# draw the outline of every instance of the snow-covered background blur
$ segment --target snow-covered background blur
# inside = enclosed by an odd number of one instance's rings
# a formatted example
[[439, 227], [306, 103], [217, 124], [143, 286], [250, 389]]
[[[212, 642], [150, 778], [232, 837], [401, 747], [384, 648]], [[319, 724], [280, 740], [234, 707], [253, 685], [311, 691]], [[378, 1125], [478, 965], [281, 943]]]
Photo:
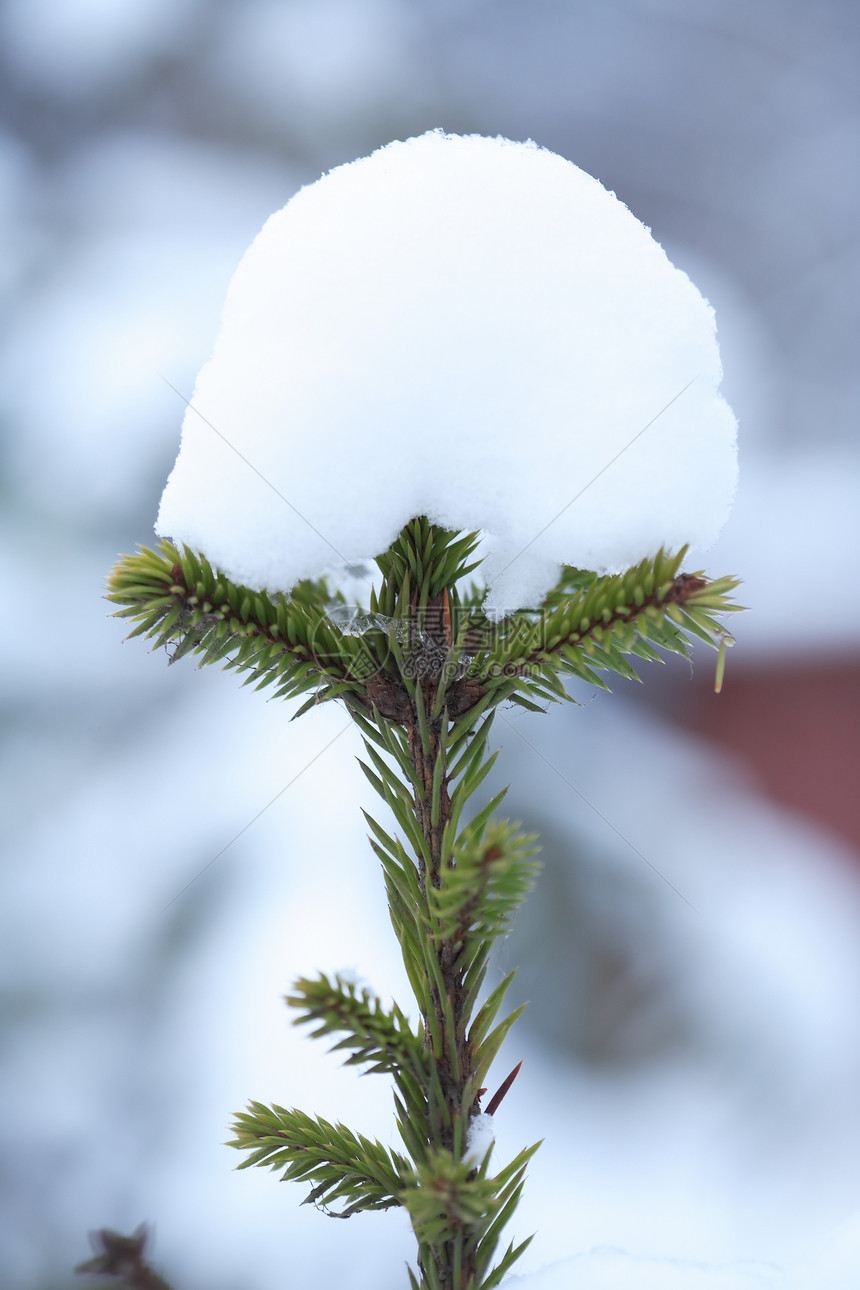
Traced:
[[0, 1284], [13, 1290], [66, 1290], [91, 1228], [157, 1225], [156, 1259], [180, 1290], [265, 1290], [313, 1285], [396, 1290], [413, 1245], [397, 1212], [331, 1223], [265, 1173], [234, 1173], [227, 1123], [248, 1097], [297, 1105], [392, 1140], [386, 1082], [358, 1079], [290, 1026], [280, 997], [298, 973], [352, 967], [385, 994], [402, 987], [359, 807], [367, 800], [346, 716], [332, 705], [290, 726], [289, 712], [216, 672], [167, 667], [107, 618], [101, 583], [117, 553], [148, 539], [196, 371], [209, 354], [231, 270], [267, 216], [325, 169], [431, 127], [538, 140], [613, 188], [716, 307], [728, 398], [740, 420], [742, 482], [734, 513], [707, 567], [744, 576], [746, 604], [722, 697], [711, 694], [713, 659], [646, 671], [646, 682], [544, 717], [502, 713], [499, 783], [512, 781], [511, 812], [543, 835], [545, 872], [497, 968], [523, 967], [516, 990], [533, 1001], [493, 1076], [526, 1062], [496, 1121], [500, 1158], [543, 1136], [513, 1233], [539, 1232], [520, 1271], [562, 1264], [530, 1287], [856, 1287], [860, 1279], [860, 826], [858, 815], [857, 366], [860, 9], [853, 0], [619, 0], [612, 4], [535, 0], [7, 0], [0, 10], [0, 277], [4, 299], [0, 394], [4, 560], [2, 971], [4, 1113], [0, 1130]]

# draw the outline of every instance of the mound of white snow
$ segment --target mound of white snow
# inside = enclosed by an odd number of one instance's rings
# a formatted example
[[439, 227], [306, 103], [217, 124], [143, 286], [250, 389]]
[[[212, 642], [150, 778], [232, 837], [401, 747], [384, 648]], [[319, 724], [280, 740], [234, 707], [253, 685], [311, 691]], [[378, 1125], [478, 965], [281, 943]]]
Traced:
[[213, 357], [200, 373], [157, 522], [157, 531], [200, 550], [232, 578], [257, 588], [289, 589], [298, 579], [384, 550], [407, 520], [421, 513], [451, 528], [484, 530], [489, 603], [501, 608], [537, 603], [564, 562], [600, 571], [619, 570], [664, 546], [710, 546], [727, 515], [736, 480], [734, 417], [718, 392], [721, 370], [712, 310], [683, 272], [674, 268], [647, 230], [614, 195], [570, 162], [533, 144], [436, 132], [383, 148], [367, 158], [337, 168], [300, 192], [267, 222], [233, 276]]

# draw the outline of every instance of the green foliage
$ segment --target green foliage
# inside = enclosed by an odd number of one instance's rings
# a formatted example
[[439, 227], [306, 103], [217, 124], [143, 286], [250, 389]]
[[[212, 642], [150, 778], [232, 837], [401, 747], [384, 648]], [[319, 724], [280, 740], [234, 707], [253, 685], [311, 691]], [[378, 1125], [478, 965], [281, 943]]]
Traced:
[[[250, 1152], [238, 1168], [263, 1165], [282, 1172], [282, 1179], [311, 1184], [304, 1203], [313, 1203], [333, 1217], [347, 1218], [358, 1212], [403, 1206], [409, 1213], [419, 1246], [419, 1262], [425, 1267], [436, 1267], [435, 1250], [449, 1247], [453, 1286], [463, 1286], [463, 1261], [470, 1258], [478, 1277], [471, 1283], [484, 1289], [494, 1286], [532, 1239], [510, 1248], [495, 1271], [490, 1266], [502, 1232], [521, 1195], [527, 1164], [539, 1144], [523, 1151], [494, 1177], [487, 1174], [491, 1151], [481, 1161], [443, 1149], [432, 1150], [416, 1169], [405, 1157], [340, 1125], [290, 1109], [251, 1102], [247, 1111], [236, 1116], [236, 1137], [227, 1144]], [[425, 1284], [443, 1286], [431, 1275]], [[331, 1206], [349, 1202], [336, 1211]]]
[[236, 1137], [227, 1144], [251, 1152], [238, 1168], [264, 1164], [275, 1170], [283, 1170], [282, 1179], [308, 1182], [312, 1185], [303, 1203], [314, 1203], [329, 1212], [332, 1205], [345, 1200], [349, 1203], [331, 1216], [345, 1218], [364, 1209], [381, 1210], [401, 1204], [399, 1197], [405, 1182], [413, 1172], [403, 1157], [340, 1124], [334, 1125], [323, 1119], [311, 1117], [297, 1110], [251, 1102], [247, 1112], [238, 1114], [234, 1126]]
[[[409, 1273], [413, 1290], [493, 1290], [529, 1243], [511, 1244], [493, 1267], [501, 1234], [516, 1208], [533, 1146], [491, 1176], [488, 1155], [479, 1163], [468, 1153], [468, 1134], [494, 1060], [521, 1011], [501, 1012], [513, 973], [484, 994], [491, 946], [507, 929], [536, 876], [535, 838], [495, 815], [505, 790], [476, 808], [474, 803], [496, 759], [488, 744], [495, 708], [505, 700], [542, 712], [542, 704], [568, 698], [563, 682], [569, 675], [605, 688], [605, 673], [636, 677], [631, 659], [659, 660], [661, 650], [686, 654], [695, 638], [720, 646], [719, 681], [727, 636], [718, 617], [731, 610], [736, 581], [680, 572], [684, 554], [659, 553], [620, 575], [602, 576], [567, 566], [543, 603], [494, 622], [481, 588], [467, 584], [478, 535], [449, 532], [419, 516], [376, 561], [383, 579], [356, 619], [322, 581], [302, 581], [287, 595], [238, 587], [196, 553], [167, 544], [122, 558], [110, 579], [108, 598], [154, 647], [173, 648], [172, 661], [187, 654], [243, 672], [247, 681], [287, 699], [309, 695], [298, 711], [340, 697], [365, 741], [361, 770], [390, 813], [393, 827], [366, 815], [372, 847], [382, 868], [389, 913], [420, 1020], [414, 1026], [396, 1002], [386, 1007], [374, 993], [338, 975], [299, 979], [287, 1000], [315, 1038], [331, 1038], [347, 1064], [391, 1080], [402, 1155], [339, 1124], [255, 1101], [236, 1118], [233, 1146], [248, 1153], [240, 1166], [265, 1165], [309, 1186], [306, 1200], [341, 1218], [366, 1209], [406, 1208], [418, 1243], [418, 1269]], [[488, 1105], [497, 1115], [508, 1080]]]
[[234, 583], [213, 568], [204, 557], [162, 541], [157, 552], [143, 547], [135, 555], [122, 557], [109, 578], [107, 599], [121, 606], [116, 615], [137, 624], [129, 636], [153, 640], [153, 649], [175, 646], [169, 660], [174, 663], [187, 654], [197, 655], [200, 666], [214, 663], [246, 673], [245, 683], [260, 689], [274, 683], [277, 697], [293, 698], [315, 689], [311, 704], [358, 690], [376, 665], [360, 637], [345, 636], [327, 616], [331, 600], [324, 580], [300, 582], [288, 596], [256, 591]]
[[337, 975], [332, 979], [321, 973], [315, 980], [299, 979], [293, 987], [294, 991], [285, 1001], [301, 1013], [294, 1024], [313, 1023], [312, 1037], [317, 1038], [336, 1033], [344, 1033], [346, 1037], [334, 1045], [330, 1051], [352, 1050], [344, 1065], [369, 1065], [368, 1073], [394, 1073], [408, 1069], [425, 1081], [427, 1062], [423, 1046], [423, 1032], [413, 1033], [406, 1018], [396, 1004], [387, 1012], [369, 989], [363, 989]]
[[453, 863], [441, 869], [438, 885], [427, 890], [431, 934], [437, 943], [450, 942], [468, 955], [508, 931], [516, 911], [532, 886], [538, 865], [532, 859], [536, 835], [522, 835], [507, 821], [495, 821], [490, 824], [470, 824], [455, 842]]
[[[107, 598], [119, 607], [117, 615], [135, 624], [130, 635], [152, 640], [154, 649], [172, 647], [171, 662], [193, 653], [201, 666], [214, 663], [245, 673], [245, 684], [273, 688], [275, 696], [291, 699], [313, 692], [300, 711], [339, 697], [370, 717], [375, 705], [382, 716], [401, 724], [414, 706], [422, 720], [438, 718], [445, 706], [452, 718], [471, 713], [472, 720], [506, 700], [537, 711], [542, 703], [566, 699], [563, 678], [568, 674], [605, 689], [605, 672], [636, 678], [630, 658], [660, 659], [659, 649], [687, 655], [694, 637], [715, 645], [728, 639], [717, 617], [738, 608], [730, 598], [738, 582], [730, 577], [708, 582], [701, 573], [680, 573], [685, 549], [673, 556], [662, 551], [622, 574], [600, 576], [568, 566], [542, 604], [493, 623], [484, 612], [480, 589], [461, 593], [457, 585], [477, 566], [471, 561], [478, 535], [459, 535], [432, 525], [424, 517], [412, 521], [377, 562], [385, 580], [377, 593], [371, 589], [363, 631], [342, 630], [331, 614], [343, 601], [330, 593], [325, 580], [300, 582], [289, 593], [257, 591], [231, 582], [202, 556], [168, 542], [122, 557], [109, 578]], [[437, 679], [431, 692], [414, 683], [428, 672]]]
[[450, 594], [456, 583], [478, 567], [479, 562], [467, 562], [477, 547], [479, 536], [477, 532], [460, 534], [431, 524], [425, 515], [411, 520], [392, 545], [376, 561], [384, 577], [384, 585], [379, 595], [371, 597], [371, 610], [387, 615], [410, 616], [415, 609], [421, 612], [447, 589]]
[[[487, 1176], [489, 1154], [479, 1166], [470, 1156], [458, 1160], [446, 1151], [435, 1151], [425, 1165], [416, 1171], [416, 1182], [404, 1192], [404, 1203], [410, 1214], [419, 1247], [419, 1261], [423, 1267], [434, 1267], [432, 1251], [444, 1245], [450, 1250], [450, 1265], [443, 1272], [449, 1272], [451, 1285], [463, 1284], [463, 1268], [468, 1262], [474, 1269], [475, 1284], [484, 1290], [496, 1284], [531, 1241], [531, 1236], [516, 1247], [510, 1246], [502, 1262], [492, 1271], [491, 1264], [501, 1233], [515, 1208], [521, 1193], [528, 1161], [537, 1149], [538, 1144], [522, 1152], [496, 1176]], [[432, 1287], [435, 1283], [431, 1276], [425, 1284]]]
[[494, 638], [488, 638], [485, 650], [471, 663], [470, 674], [489, 688], [495, 676], [523, 678], [527, 694], [514, 697], [530, 707], [536, 697], [548, 702], [567, 698], [561, 677], [568, 674], [602, 688], [608, 688], [600, 672], [614, 672], [628, 679], [639, 679], [629, 657], [660, 661], [659, 649], [688, 656], [692, 637], [714, 646], [727, 636], [717, 616], [740, 608], [730, 598], [739, 582], [731, 577], [709, 582], [702, 573], [680, 573], [686, 551], [685, 547], [674, 556], [662, 551], [621, 574], [599, 576], [566, 565], [556, 587], [549, 592], [538, 612], [519, 612], [502, 621]]

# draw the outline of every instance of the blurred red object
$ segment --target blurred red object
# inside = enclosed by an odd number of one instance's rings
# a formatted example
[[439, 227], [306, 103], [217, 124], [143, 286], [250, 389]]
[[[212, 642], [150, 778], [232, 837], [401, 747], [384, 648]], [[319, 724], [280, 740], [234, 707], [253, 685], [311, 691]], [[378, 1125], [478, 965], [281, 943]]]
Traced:
[[772, 799], [804, 813], [855, 847], [860, 864], [860, 657], [844, 655], [819, 661], [769, 659], [760, 663], [743, 663], [730, 653], [724, 687], [720, 696], [713, 693], [710, 671], [700, 667], [692, 684], [677, 680], [662, 692], [661, 712], [693, 733], [731, 751], [750, 768], [758, 788]]

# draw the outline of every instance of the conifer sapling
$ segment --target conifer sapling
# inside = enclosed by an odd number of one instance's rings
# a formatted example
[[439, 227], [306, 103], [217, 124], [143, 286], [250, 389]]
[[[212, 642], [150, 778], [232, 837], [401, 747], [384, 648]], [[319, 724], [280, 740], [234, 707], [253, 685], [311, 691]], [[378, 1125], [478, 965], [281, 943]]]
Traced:
[[488, 958], [536, 876], [535, 838], [497, 815], [504, 792], [483, 803], [479, 792], [496, 757], [488, 742], [496, 707], [509, 702], [536, 711], [567, 697], [567, 676], [606, 688], [605, 673], [634, 676], [631, 658], [657, 659], [662, 649], [686, 654], [695, 637], [724, 647], [735, 581], [683, 570], [689, 546], [707, 548], [727, 516], [735, 483], [734, 418], [718, 391], [721, 372], [711, 309], [622, 203], [572, 164], [534, 145], [436, 131], [337, 169], [300, 192], [269, 220], [236, 271], [212, 359], [200, 373], [157, 522], [161, 545], [120, 559], [108, 592], [139, 636], [245, 673], [245, 682], [301, 704], [295, 716], [328, 699], [343, 703], [365, 740], [363, 770], [385, 811], [366, 820], [415, 1005], [390, 1007], [343, 976], [321, 974], [296, 981], [287, 1000], [315, 1037], [331, 1037], [347, 1062], [390, 1079], [402, 1151], [294, 1108], [252, 1102], [236, 1119], [234, 1146], [309, 1188], [307, 1198], [330, 1215], [401, 1206], [409, 1215], [418, 1246], [412, 1290], [491, 1290], [531, 1239], [499, 1244], [519, 1198], [533, 1145], [496, 1168], [491, 1127], [515, 1075], [492, 1069], [497, 1052], [521, 1010], [502, 1012], [510, 975], [486, 993]]

